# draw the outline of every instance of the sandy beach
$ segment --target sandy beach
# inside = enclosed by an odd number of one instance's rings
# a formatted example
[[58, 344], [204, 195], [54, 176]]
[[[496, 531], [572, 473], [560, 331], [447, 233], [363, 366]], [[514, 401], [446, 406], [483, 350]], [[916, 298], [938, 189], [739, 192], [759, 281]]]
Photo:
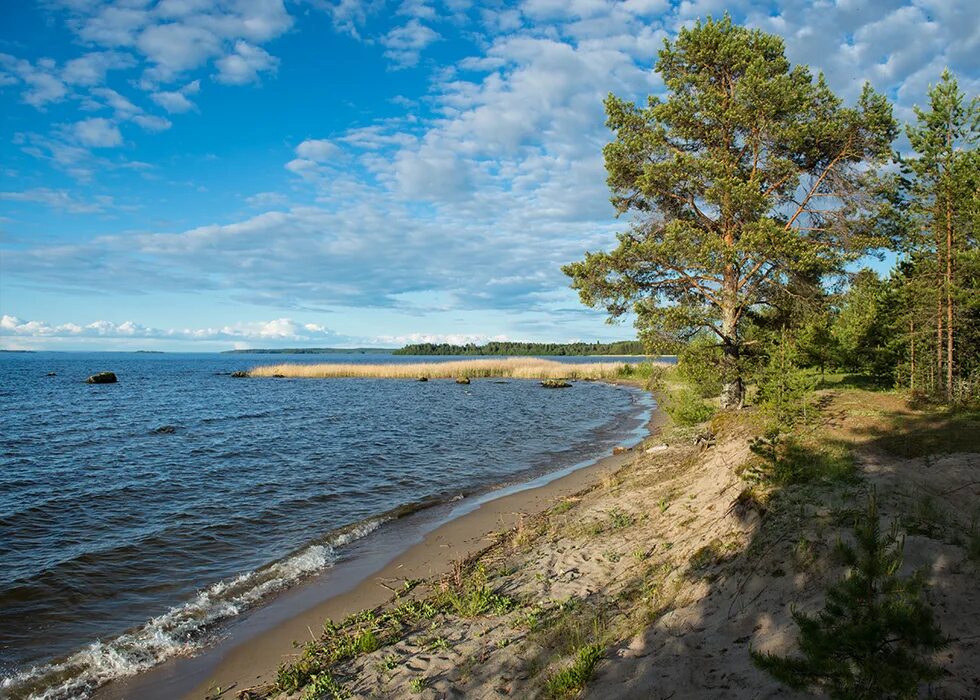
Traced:
[[[517, 484], [483, 495], [476, 507], [465, 501], [434, 515], [442, 521], [415, 543], [394, 533], [386, 551], [370, 553], [352, 567], [338, 567], [247, 616], [246, 625], [236, 625], [213, 647], [192, 658], [176, 658], [135, 677], [114, 682], [100, 689], [94, 697], [115, 700], [138, 697], [144, 700], [212, 697], [222, 690], [221, 697], [234, 697], [241, 689], [273, 682], [280, 663], [296, 651], [296, 643], [304, 643], [329, 620], [339, 620], [352, 613], [386, 604], [392, 597], [392, 592], [408, 580], [435, 579], [448, 573], [454, 561], [470, 558], [488, 547], [524, 520], [539, 514], [565, 499], [581, 494], [615, 473], [635, 456], [635, 449], [605, 457], [541, 485]], [[653, 411], [646, 427], [647, 434], [655, 434], [666, 419], [661, 411]], [[393, 525], [396, 530], [405, 526], [431, 527], [432, 523], [414, 523], [411, 516]], [[404, 547], [392, 560], [384, 560], [392, 547]], [[433, 513], [421, 513], [415, 519], [428, 519]]]

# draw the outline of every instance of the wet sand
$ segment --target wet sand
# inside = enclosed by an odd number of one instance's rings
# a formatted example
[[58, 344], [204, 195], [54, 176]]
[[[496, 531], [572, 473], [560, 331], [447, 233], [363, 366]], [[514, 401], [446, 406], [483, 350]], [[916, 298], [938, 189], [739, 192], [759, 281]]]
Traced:
[[[556, 478], [547, 474], [537, 480], [500, 489], [481, 496], [409, 516], [359, 542], [333, 569], [277, 597], [274, 601], [246, 615], [231, 626], [219, 642], [194, 657], [172, 659], [144, 673], [106, 685], [93, 697], [108, 700], [138, 698], [145, 700], [200, 699], [223, 691], [221, 697], [235, 697], [240, 690], [274, 679], [276, 670], [285, 657], [296, 652], [295, 646], [316, 637], [327, 619], [339, 620], [349, 614], [383, 604], [405, 580], [430, 578], [447, 572], [453, 562], [480, 551], [492, 541], [493, 534], [514, 527], [522, 516], [543, 512], [561, 499], [585, 490], [632, 459], [636, 452], [631, 451], [609, 456]], [[663, 413], [654, 410], [646, 427], [651, 434], [663, 423]]]

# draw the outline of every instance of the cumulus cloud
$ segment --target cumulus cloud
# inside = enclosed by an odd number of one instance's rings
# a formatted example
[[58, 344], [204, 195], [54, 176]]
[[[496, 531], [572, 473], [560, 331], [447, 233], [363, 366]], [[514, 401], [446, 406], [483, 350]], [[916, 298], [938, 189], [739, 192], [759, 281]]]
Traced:
[[386, 48], [385, 56], [390, 59], [399, 67], [405, 68], [415, 66], [418, 62], [421, 51], [440, 38], [439, 34], [429, 27], [421, 23], [416, 17], [406, 23], [389, 31], [381, 40], [382, 45]]
[[218, 69], [216, 80], [222, 83], [240, 85], [257, 81], [260, 73], [272, 71], [278, 66], [278, 60], [263, 49], [241, 40], [235, 43], [234, 51], [218, 59], [215, 64]]
[[[618, 228], [608, 201], [601, 150], [610, 137], [603, 123], [602, 99], [609, 91], [639, 101], [664, 89], [652, 67], [663, 40], [697, 18], [730, 9], [735, 19], [784, 36], [790, 59], [825, 72], [832, 87], [847, 99], [855, 97], [865, 78], [897, 100], [900, 116], [906, 116], [947, 63], [960, 75], [962, 88], [977, 93], [980, 37], [975, 8], [965, 0], [877, 0], [815, 4], [806, 0], [782, 0], [776, 5], [722, 0], [530, 0], [491, 13], [474, 6], [466, 17], [446, 18], [447, 6], [412, 0], [389, 5], [338, 0], [320, 0], [312, 4], [328, 12], [336, 28], [358, 38], [399, 66], [418, 65], [421, 53], [445, 34], [455, 49], [472, 39], [469, 55], [430, 71], [425, 94], [397, 101], [404, 113], [371, 121], [370, 114], [352, 128], [292, 141], [293, 153], [281, 159], [290, 177], [290, 196], [264, 191], [245, 200], [252, 208], [281, 209], [233, 220], [216, 212], [213, 224], [82, 239], [68, 245], [23, 247], [6, 254], [10, 268], [33, 283], [59, 288], [128, 292], [150, 290], [218, 291], [234, 299], [286, 309], [320, 309], [341, 306], [407, 308], [407, 299], [438, 297], [442, 310], [503, 309], [516, 314], [530, 311], [580, 319], [583, 314], [559, 266], [611, 243]], [[78, 4], [72, 15], [77, 36], [97, 50], [137, 56], [151, 100], [169, 113], [190, 112], [199, 83], [186, 73], [208, 71], [224, 83], [252, 83], [277, 68], [267, 41], [283, 34], [292, 23], [281, 2], [228, 2], [210, 5], [187, 2]], [[37, 106], [51, 105], [79, 87], [54, 63], [0, 57], [0, 66]], [[79, 144], [28, 137], [24, 143], [69, 168], [80, 168]], [[120, 123], [150, 116], [138, 109], [139, 99], [90, 90]], [[89, 81], [100, 75], [96, 66], [73, 72]], [[316, 202], [313, 206], [287, 207], [290, 201]]]
[[200, 89], [200, 80], [194, 80], [178, 90], [168, 91], [156, 91], [151, 94], [151, 99], [166, 110], [168, 113], [177, 114], [186, 112], [194, 108], [194, 103], [189, 99], [188, 95], [193, 95], [198, 93]]
[[85, 146], [97, 148], [115, 147], [122, 143], [122, 136], [117, 126], [109, 120], [104, 118], [92, 118], [75, 123], [72, 127], [72, 131], [79, 142]]
[[5, 313], [0, 319], [0, 335], [11, 337], [42, 338], [104, 338], [127, 339], [135, 338], [148, 339], [200, 341], [315, 341], [346, 342], [349, 338], [337, 334], [323, 326], [311, 323], [300, 323], [287, 318], [281, 318], [265, 321], [243, 322], [217, 327], [160, 329], [129, 321], [119, 323], [103, 320], [98, 320], [85, 324], [70, 323], [54, 324], [36, 320], [26, 321]]

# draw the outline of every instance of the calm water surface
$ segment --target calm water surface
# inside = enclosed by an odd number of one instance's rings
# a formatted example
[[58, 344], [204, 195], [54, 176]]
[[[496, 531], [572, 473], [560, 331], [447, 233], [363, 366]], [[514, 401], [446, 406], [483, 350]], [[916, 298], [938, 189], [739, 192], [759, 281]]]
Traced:
[[[598, 383], [576, 383], [571, 390], [545, 391], [534, 382], [478, 380], [465, 387], [450, 381], [232, 379], [227, 373], [263, 363], [332, 361], [363, 362], [453, 359], [366, 355], [282, 356], [98, 353], [0, 353], [0, 679], [0, 695], [74, 697], [111, 678], [140, 670], [203, 643], [209, 630], [293, 583], [331, 565], [342, 545], [379, 527], [396, 527], [394, 509], [522, 479], [608, 452], [648, 407], [638, 393]], [[85, 385], [84, 377], [104, 369], [118, 373], [115, 385]]]

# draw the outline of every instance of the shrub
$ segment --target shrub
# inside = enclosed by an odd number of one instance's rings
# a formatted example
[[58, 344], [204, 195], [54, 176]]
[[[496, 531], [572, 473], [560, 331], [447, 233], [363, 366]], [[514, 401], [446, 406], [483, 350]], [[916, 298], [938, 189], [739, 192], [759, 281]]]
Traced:
[[697, 425], [710, 419], [715, 414], [715, 409], [704, 401], [700, 396], [693, 391], [685, 388], [672, 393], [667, 397], [664, 408], [673, 421], [678, 425], [687, 426]]
[[838, 542], [838, 552], [849, 571], [842, 580], [828, 588], [825, 608], [814, 616], [793, 610], [793, 617], [800, 629], [799, 644], [802, 656], [781, 656], [751, 652], [754, 663], [794, 690], [817, 689], [826, 691], [832, 698], [863, 698], [914, 697], [920, 684], [940, 677], [943, 670], [929, 660], [928, 655], [945, 647], [947, 642], [923, 597], [924, 581], [921, 571], [908, 578], [898, 578], [904, 540], [899, 537], [894, 526], [887, 532], [882, 533], [875, 497], [871, 494], [865, 516], [855, 524], [856, 548]]
[[722, 389], [723, 382], [722, 359], [723, 355], [722, 350], [714, 339], [704, 336], [695, 336], [678, 354], [677, 369], [680, 377], [693, 386], [702, 398], [709, 398], [718, 396]]

